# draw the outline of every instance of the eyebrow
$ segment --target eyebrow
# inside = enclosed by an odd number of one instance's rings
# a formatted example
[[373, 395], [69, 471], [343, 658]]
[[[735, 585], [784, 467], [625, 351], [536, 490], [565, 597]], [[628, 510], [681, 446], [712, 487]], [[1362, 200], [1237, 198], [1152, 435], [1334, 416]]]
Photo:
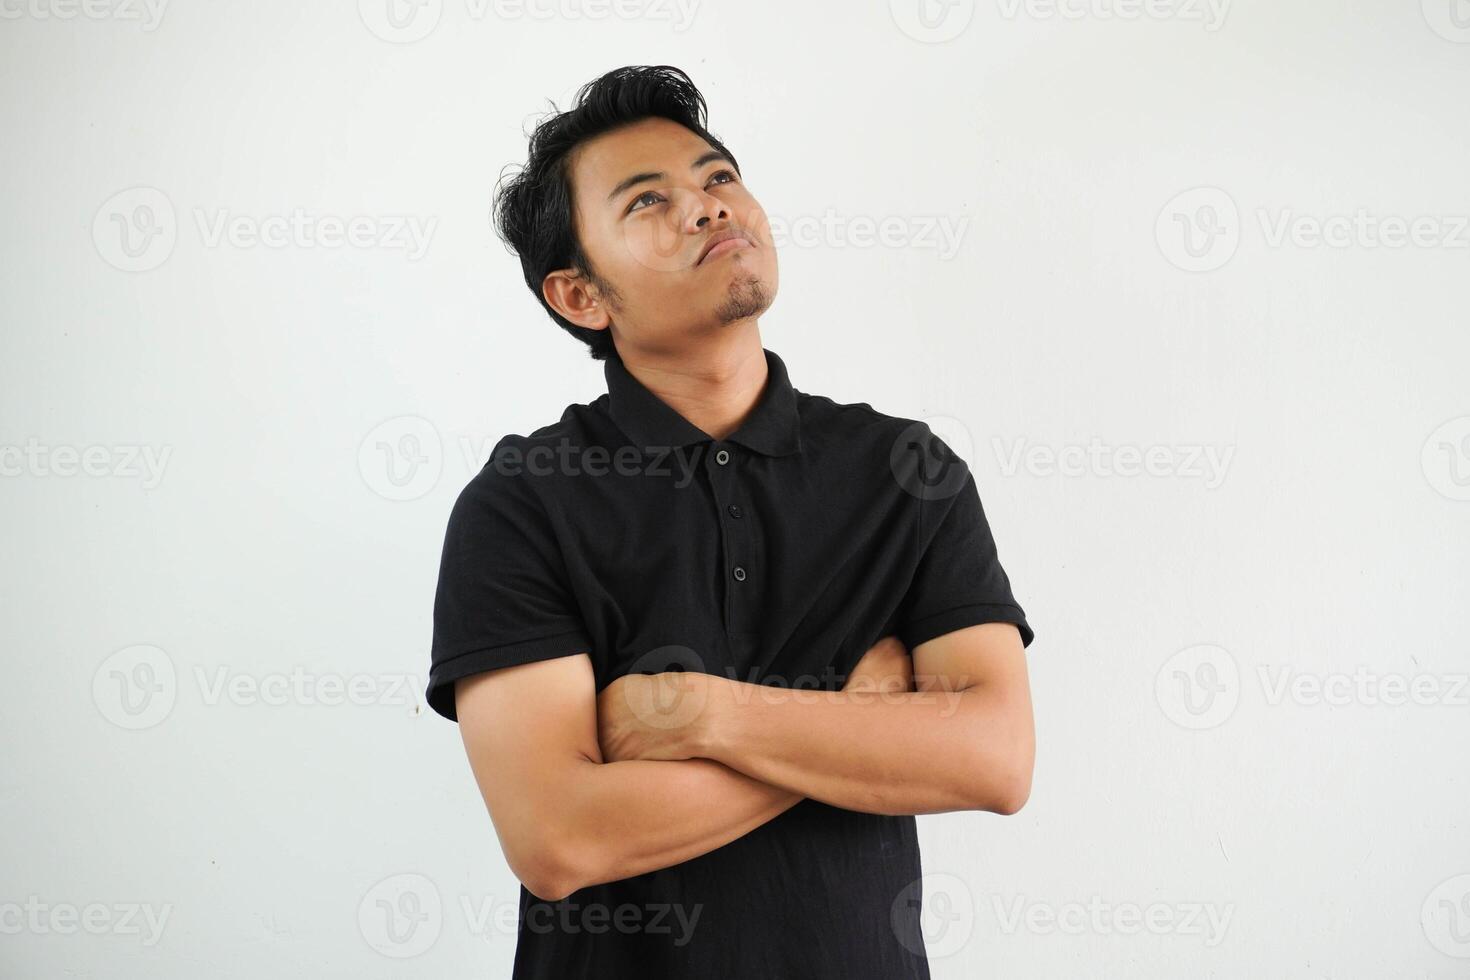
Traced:
[[[641, 183], [662, 180], [667, 176], [665, 172], [660, 171], [635, 174], [619, 182], [609, 194], [607, 199], [609, 203], [614, 203], [624, 192]], [[695, 159], [691, 165], [691, 170], [697, 170], [707, 164], [716, 160], [723, 160], [734, 167], [734, 162], [729, 159], [728, 155], [718, 150], [710, 150]]]

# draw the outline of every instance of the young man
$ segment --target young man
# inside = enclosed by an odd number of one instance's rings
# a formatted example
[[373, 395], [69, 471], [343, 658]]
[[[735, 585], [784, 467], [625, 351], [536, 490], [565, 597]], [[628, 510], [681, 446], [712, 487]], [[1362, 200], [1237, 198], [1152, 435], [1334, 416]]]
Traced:
[[768, 222], [728, 149], [705, 129], [705, 102], [683, 71], [662, 66], [618, 69], [583, 87], [573, 108], [543, 122], [531, 137], [529, 164], [500, 188], [495, 211], [502, 234], [520, 256], [528, 285], [554, 320], [603, 360], [608, 392], [527, 436], [506, 435], [454, 505], [445, 540], [435, 607], [429, 705], [456, 722], [508, 864], [523, 884], [514, 978], [898, 979], [929, 976], [919, 922], [920, 862], [913, 814], [963, 810], [1015, 813], [1029, 794], [1035, 744], [1024, 650], [1033, 635], [999, 560], [972, 474], [924, 424], [795, 390], [782, 359], [762, 346], [758, 320], [777, 295], [777, 263]]

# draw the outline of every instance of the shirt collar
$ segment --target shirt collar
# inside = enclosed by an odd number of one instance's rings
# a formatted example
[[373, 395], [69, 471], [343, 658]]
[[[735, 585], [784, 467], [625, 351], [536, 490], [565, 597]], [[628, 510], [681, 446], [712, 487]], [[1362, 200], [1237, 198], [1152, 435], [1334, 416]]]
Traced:
[[[612, 420], [639, 447], [681, 447], [695, 442], [708, 441], [711, 437], [686, 419], [659, 398], [630, 373], [615, 352], [604, 361], [604, 372], [608, 387], [609, 407]], [[784, 362], [774, 352], [763, 348], [768, 370], [768, 377], [760, 399], [739, 429], [726, 439], [769, 456], [782, 456], [800, 451], [799, 422], [795, 389], [791, 385]]]

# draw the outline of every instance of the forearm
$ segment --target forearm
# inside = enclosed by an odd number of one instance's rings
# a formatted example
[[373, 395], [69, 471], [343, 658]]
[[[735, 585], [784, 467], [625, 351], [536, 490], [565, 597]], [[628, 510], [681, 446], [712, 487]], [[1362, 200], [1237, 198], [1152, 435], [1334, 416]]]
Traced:
[[539, 813], [541, 839], [557, 841], [557, 857], [544, 890], [561, 893], [608, 881], [623, 879], [690, 860], [743, 836], [793, 806], [803, 795], [766, 784], [707, 758], [676, 761], [634, 760], [602, 763], [586, 760], [568, 768], [553, 813]]
[[757, 780], [846, 809], [885, 814], [916, 814], [971, 809], [1013, 813], [1028, 791], [1034, 743], [1029, 718], [1004, 702], [1005, 695], [983, 687], [881, 694], [796, 690], [717, 679], [696, 734], [692, 753], [724, 764]]

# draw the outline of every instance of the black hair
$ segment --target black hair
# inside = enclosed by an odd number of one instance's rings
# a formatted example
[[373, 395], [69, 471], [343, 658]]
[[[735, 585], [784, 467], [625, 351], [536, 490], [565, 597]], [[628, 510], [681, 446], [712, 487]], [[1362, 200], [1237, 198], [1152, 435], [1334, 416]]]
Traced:
[[547, 303], [541, 288], [546, 275], [558, 269], [571, 268], [606, 292], [616, 294], [592, 267], [575, 234], [572, 194], [568, 162], [571, 152], [581, 143], [619, 127], [651, 117], [666, 118], [690, 130], [727, 156], [738, 174], [739, 167], [731, 153], [706, 127], [707, 107], [703, 96], [684, 71], [672, 66], [626, 66], [608, 72], [579, 88], [571, 108], [559, 113], [552, 102], [552, 114], [540, 121], [529, 137], [528, 163], [498, 184], [491, 212], [499, 235], [520, 258], [526, 284], [555, 322], [589, 347], [592, 359], [603, 360], [616, 354], [610, 330], [596, 330], [580, 327], [565, 319]]

